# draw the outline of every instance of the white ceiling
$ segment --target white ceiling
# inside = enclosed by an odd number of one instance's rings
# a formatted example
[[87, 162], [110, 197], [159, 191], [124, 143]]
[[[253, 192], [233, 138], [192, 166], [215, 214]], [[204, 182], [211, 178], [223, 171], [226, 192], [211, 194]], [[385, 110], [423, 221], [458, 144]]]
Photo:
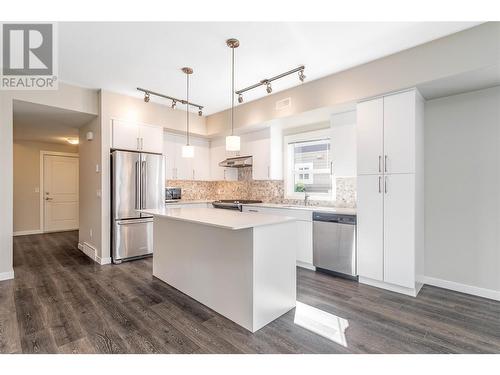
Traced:
[[66, 138], [71, 138], [78, 137], [79, 132], [78, 128], [92, 120], [95, 116], [90, 114], [77, 112], [54, 107], [47, 106], [26, 102], [14, 100], [13, 121], [13, 137], [14, 141], [30, 141], [54, 143], [67, 144]]
[[[340, 23], [190, 23], [186, 22], [154, 23], [116, 23], [106, 22], [102, 23], [59, 23], [59, 76], [62, 81], [90, 88], [100, 88], [134, 96], [141, 96], [134, 88], [142, 87], [179, 98], [185, 97], [185, 76], [179, 69], [184, 66], [190, 66], [195, 70], [191, 80], [191, 101], [206, 106], [205, 114], [214, 113], [230, 107], [230, 50], [225, 44], [225, 40], [231, 37], [239, 38], [241, 45], [236, 51], [236, 89], [242, 88], [305, 63], [307, 80], [317, 79], [471, 27], [477, 24], [472, 22]], [[297, 76], [290, 76], [273, 83], [274, 92], [300, 84]], [[266, 95], [264, 88], [259, 88], [244, 96], [246, 102]]]

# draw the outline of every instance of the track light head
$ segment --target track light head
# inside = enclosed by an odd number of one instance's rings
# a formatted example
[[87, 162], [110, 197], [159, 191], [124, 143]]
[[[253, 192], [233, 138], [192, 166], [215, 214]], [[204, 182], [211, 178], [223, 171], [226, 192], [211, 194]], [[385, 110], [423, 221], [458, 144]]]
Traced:
[[150, 96], [149, 92], [145, 92], [144, 101], [144, 102], [148, 103], [150, 100]]
[[239, 104], [243, 103], [244, 99], [243, 101], [243, 96], [240, 94], [238, 94], [238, 103], [241, 103]]
[[201, 116], [202, 116], [202, 110], [203, 109], [199, 108], [198, 115]]
[[299, 72], [299, 79], [302, 83], [305, 80], [306, 76], [305, 77], [304, 72], [305, 71], [301, 70]]
[[266, 90], [268, 94], [272, 93], [272, 89], [271, 84], [270, 82], [267, 82], [266, 86]]
[[172, 109], [175, 109], [176, 107], [176, 103], [178, 103], [174, 100], [173, 99], [171, 106]]

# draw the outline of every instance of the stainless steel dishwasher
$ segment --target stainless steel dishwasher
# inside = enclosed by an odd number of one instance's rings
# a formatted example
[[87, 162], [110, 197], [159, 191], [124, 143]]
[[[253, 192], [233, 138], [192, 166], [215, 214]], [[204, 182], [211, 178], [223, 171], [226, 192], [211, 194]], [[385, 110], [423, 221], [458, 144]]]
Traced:
[[341, 214], [322, 212], [313, 212], [313, 263], [318, 271], [323, 271], [352, 279], [357, 279], [356, 254], [356, 216]]

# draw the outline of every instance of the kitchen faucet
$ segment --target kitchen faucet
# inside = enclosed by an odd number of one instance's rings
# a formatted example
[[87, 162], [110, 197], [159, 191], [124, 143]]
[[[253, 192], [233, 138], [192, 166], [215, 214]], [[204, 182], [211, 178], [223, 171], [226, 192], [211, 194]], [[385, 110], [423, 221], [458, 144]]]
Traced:
[[309, 202], [309, 199], [310, 197], [305, 188], [304, 189], [304, 194], [305, 192], [304, 199], [304, 206], [307, 206]]

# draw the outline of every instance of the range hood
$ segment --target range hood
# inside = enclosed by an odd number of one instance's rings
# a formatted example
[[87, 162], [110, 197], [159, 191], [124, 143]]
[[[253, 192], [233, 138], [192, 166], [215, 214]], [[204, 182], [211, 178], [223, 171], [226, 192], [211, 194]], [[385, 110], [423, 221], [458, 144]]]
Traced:
[[219, 163], [219, 166], [224, 167], [230, 167], [237, 168], [248, 167], [252, 166], [252, 156], [240, 156], [236, 157], [228, 158]]

